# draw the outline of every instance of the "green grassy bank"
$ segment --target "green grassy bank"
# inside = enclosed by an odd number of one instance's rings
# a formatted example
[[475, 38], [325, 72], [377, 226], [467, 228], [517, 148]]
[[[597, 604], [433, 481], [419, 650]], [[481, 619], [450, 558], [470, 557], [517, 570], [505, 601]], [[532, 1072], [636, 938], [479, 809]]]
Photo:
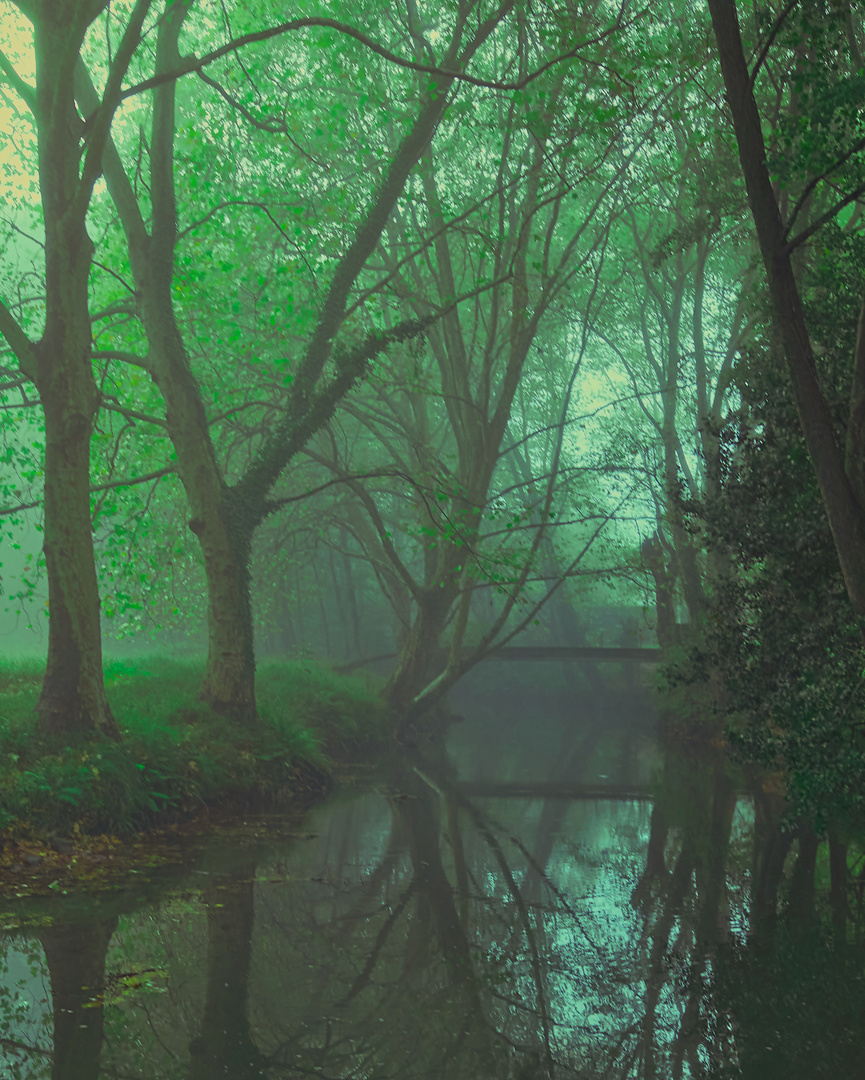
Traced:
[[120, 744], [104, 739], [51, 740], [36, 733], [33, 714], [44, 668], [40, 661], [0, 661], [0, 837], [25, 829], [40, 833], [129, 835], [170, 819], [188, 818], [210, 806], [262, 804], [292, 796], [313, 778], [326, 776], [329, 764], [358, 748], [379, 743], [387, 733], [384, 712], [375, 693], [357, 678], [343, 677], [310, 662], [265, 662], [258, 667], [257, 692], [260, 720], [252, 727], [240, 728], [195, 701], [203, 676], [203, 662], [156, 657], [108, 661], [105, 668], [106, 692], [124, 738]]

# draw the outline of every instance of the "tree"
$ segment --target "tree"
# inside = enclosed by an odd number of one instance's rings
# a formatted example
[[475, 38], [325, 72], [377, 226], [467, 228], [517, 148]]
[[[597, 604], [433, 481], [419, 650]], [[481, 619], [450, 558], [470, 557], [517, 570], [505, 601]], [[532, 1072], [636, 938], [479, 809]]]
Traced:
[[17, 359], [22, 375], [36, 385], [44, 412], [46, 436], [44, 546], [48, 578], [50, 613], [47, 669], [37, 710], [43, 729], [59, 732], [94, 731], [117, 737], [117, 730], [105, 694], [102, 677], [99, 599], [93, 556], [89, 498], [90, 440], [99, 397], [92, 370], [88, 288], [93, 246], [84, 223], [123, 80], [151, 2], [141, 0], [133, 7], [108, 73], [105, 88], [86, 126], [75, 112], [73, 86], [75, 67], [87, 29], [106, 7], [100, 0], [61, 6], [44, 0], [19, 4], [22, 11], [33, 21], [37, 79], [35, 89], [20, 79], [5, 55], [2, 59], [3, 75], [30, 109], [37, 131], [39, 177], [45, 233], [45, 326], [39, 341], [31, 342], [6, 304], [0, 303], [0, 328]]
[[[680, 675], [702, 684], [709, 663], [720, 671], [725, 689], [724, 708], [735, 747], [749, 759], [784, 776], [792, 815], [835, 826], [861, 816], [863, 766], [861, 688], [861, 644], [820, 495], [796, 414], [779, 340], [769, 331], [755, 336], [734, 369], [733, 381], [740, 398], [737, 422], [722, 433], [719, 483], [700, 504], [693, 504], [711, 549], [724, 554], [732, 572], [717, 584], [710, 599], [704, 639]], [[838, 434], [842, 438], [850, 387], [849, 358], [855, 346], [859, 308], [854, 292], [865, 266], [865, 248], [861, 236], [846, 234], [833, 224], [825, 227], [822, 257], [801, 279], [804, 310], [820, 357], [821, 382]]]
[[[441, 699], [467, 668], [499, 641], [537, 566], [537, 555], [563, 463], [561, 436], [546, 463], [532, 463], [542, 477], [535, 500], [538, 529], [516, 554], [518, 529], [506, 543], [501, 518], [510, 503], [521, 521], [524, 507], [514, 495], [509, 466], [497, 475], [515, 395], [528, 371], [544, 369], [558, 353], [567, 357], [562, 400], [547, 399], [559, 436], [565, 428], [579, 361], [568, 371], [572, 351], [583, 357], [578, 335], [568, 334], [567, 320], [576, 315], [591, 321], [594, 304], [600, 304], [610, 217], [615, 214], [619, 185], [637, 149], [618, 164], [609, 162], [611, 140], [630, 138], [638, 148], [652, 122], [642, 118], [638, 100], [607, 105], [606, 88], [592, 74], [596, 57], [612, 64], [620, 56], [622, 19], [605, 30], [601, 11], [586, 12], [578, 30], [559, 31], [546, 13], [518, 12], [514, 50], [500, 53], [487, 75], [494, 88], [514, 73], [519, 83], [574, 38], [598, 44], [579, 50], [580, 64], [551, 68], [516, 98], [500, 89], [464, 109], [424, 157], [410, 198], [397, 208], [384, 261], [404, 308], [422, 319], [430, 310], [443, 313], [427, 334], [429, 353], [418, 356], [413, 373], [351, 410], [383, 448], [392, 483], [374, 490], [359, 477], [366, 467], [375, 476], [379, 460], [365, 465], [363, 449], [351, 460], [357, 439], [319, 453], [319, 459], [350, 485], [368, 519], [363, 541], [370, 540], [402, 625], [399, 663], [386, 693], [403, 726]], [[473, 598], [479, 586], [502, 589], [502, 604], [465, 651]], [[437, 649], [449, 626], [448, 658], [443, 665]], [[508, 498], [495, 494], [496, 485], [511, 492]], [[614, 120], [612, 137], [600, 128]]]
[[[193, 374], [188, 347], [175, 312], [172, 291], [176, 247], [175, 106], [174, 74], [182, 68], [177, 42], [189, 5], [171, 4], [159, 28], [150, 150], [152, 217], [149, 231], [127, 172], [114, 145], [107, 146], [104, 165], [106, 180], [126, 235], [141, 320], [150, 346], [145, 363], [166, 401], [166, 423], [177, 454], [177, 468], [192, 511], [190, 526], [201, 542], [208, 587], [210, 640], [203, 697], [219, 710], [245, 720], [254, 714], [254, 654], [248, 568], [253, 532], [274, 507], [269, 500], [269, 489], [313, 433], [328, 419], [338, 401], [363, 374], [369, 361], [389, 345], [417, 336], [436, 316], [426, 313], [386, 329], [375, 329], [334, 349], [352, 288], [381, 237], [394, 205], [418, 159], [428, 145], [464, 69], [515, 5], [509, 1], [469, 29], [464, 12], [457, 17], [437, 76], [422, 75], [414, 95], [415, 108], [390, 151], [391, 157], [382, 179], [335, 270], [297, 362], [288, 396], [275, 404], [275, 414], [240, 478], [229, 485], [214, 449], [200, 386]], [[86, 113], [95, 102], [92, 91], [82, 73], [77, 89]], [[331, 20], [303, 19], [284, 25], [283, 30], [321, 23], [347, 29]]]
[[[789, 214], [783, 214], [778, 186], [772, 183], [754, 85], [774, 40], [790, 15], [792, 4], [779, 13], [764, 42], [754, 70], [748, 71], [734, 0], [708, 0], [743, 173], [779, 333], [782, 340], [799, 419], [817, 478], [852, 606], [858, 617], [865, 618], [865, 509], [863, 505], [865, 464], [865, 332], [860, 334], [856, 345], [846, 448], [840, 446], [820, 379], [792, 260], [798, 249], [865, 191], [859, 173], [859, 155], [865, 143], [860, 133], [861, 119], [850, 117], [845, 98], [824, 77], [827, 72], [836, 73], [836, 57], [850, 56], [854, 73], [846, 77], [848, 93], [856, 94], [858, 51], [855, 32], [847, 36], [848, 5], [841, 4], [824, 10], [808, 3], [801, 14], [803, 35], [793, 47], [794, 96], [800, 98], [804, 79], [811, 79], [817, 103], [810, 103], [812, 121], [801, 108], [801, 100], [793, 101], [798, 125], [808, 128], [814, 152], [801, 162], [799, 196]], [[827, 190], [828, 205], [795, 235], [790, 235], [801, 211], [804, 218], [818, 195]], [[810, 49], [803, 46], [816, 33]]]

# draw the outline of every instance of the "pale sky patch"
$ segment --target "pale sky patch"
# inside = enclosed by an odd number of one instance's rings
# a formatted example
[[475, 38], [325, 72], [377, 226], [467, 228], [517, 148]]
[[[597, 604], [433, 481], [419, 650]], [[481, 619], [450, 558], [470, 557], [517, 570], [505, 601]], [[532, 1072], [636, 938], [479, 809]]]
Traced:
[[[35, 170], [35, 157], [29, 160], [27, 149], [34, 142], [34, 129], [25, 104], [0, 73], [0, 200], [10, 204], [23, 199], [30, 201], [39, 198]], [[32, 86], [35, 86], [35, 65], [31, 24], [9, 0], [0, 0], [0, 48], [19, 76]]]

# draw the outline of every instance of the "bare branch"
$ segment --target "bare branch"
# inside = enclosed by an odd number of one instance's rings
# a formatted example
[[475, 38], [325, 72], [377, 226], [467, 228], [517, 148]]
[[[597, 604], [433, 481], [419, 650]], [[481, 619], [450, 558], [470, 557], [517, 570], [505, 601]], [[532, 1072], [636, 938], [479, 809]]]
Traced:
[[[810, 195], [819, 183], [842, 166], [848, 159], [865, 147], [865, 136], [855, 142], [846, 153], [832, 163], [827, 169], [815, 176], [807, 183], [795, 205], [787, 223], [785, 231], [785, 236], [789, 235], [796, 218]], [[833, 213], [837, 213], [847, 202], [837, 205]], [[855, 195], [861, 194], [861, 187]], [[849, 197], [846, 201], [850, 201]]]
[[[0, 383], [0, 392], [6, 391], [14, 389], [19, 389], [30, 381], [28, 377], [22, 374], [19, 378], [4, 383]], [[16, 408], [21, 407], [20, 405], [10, 406]]]
[[799, 0], [789, 0], [788, 4], [777, 17], [773, 25], [765, 43], [752, 70], [750, 77], [751, 88], [753, 88], [757, 75], [768, 54], [770, 48], [774, 40], [790, 13], [797, 4]]
[[22, 373], [31, 381], [35, 382], [36, 368], [36, 355], [34, 346], [8, 307], [0, 299], [0, 332], [4, 336], [17, 360]]
[[149, 372], [151, 368], [150, 362], [148, 357], [141, 357], [136, 354], [122, 350], [95, 350], [90, 354], [93, 359], [115, 360], [135, 366], [140, 367]]
[[[345, 316], [346, 319], [358, 309], [370, 297], [380, 291], [396, 277], [404, 265], [410, 263], [431, 246], [441, 235], [472, 216], [486, 204], [515, 186], [524, 178], [520, 170], [508, 184], [501, 184], [461, 214], [449, 220], [433, 231], [415, 248], [395, 264], [381, 281], [364, 291], [352, 305], [347, 308]], [[465, 299], [474, 294], [468, 294], [460, 299]], [[507, 280], [510, 275], [506, 275], [502, 280]]]
[[288, 504], [304, 500], [337, 484], [352, 483], [366, 479], [386, 477], [399, 477], [414, 485], [414, 481], [407, 474], [392, 470], [378, 470], [354, 474], [344, 474], [325, 482], [298, 495], [281, 497], [267, 500], [267, 511], [268, 515]]
[[0, 509], [0, 517], [5, 516], [10, 516], [24, 511], [42, 506], [44, 500], [40, 499], [33, 502], [20, 504], [15, 507]]
[[79, 187], [76, 197], [82, 217], [90, 201], [93, 185], [102, 171], [103, 153], [109, 136], [112, 119], [121, 99], [120, 92], [123, 78], [140, 39], [141, 29], [152, 0], [137, 0], [125, 29], [116, 55], [110, 67], [102, 100], [95, 112], [88, 120], [89, 136]]
[[121, 403], [117, 397], [103, 392], [101, 396], [100, 407], [107, 411], [114, 412], [125, 417], [129, 420], [138, 420], [166, 429], [167, 425], [164, 419], [147, 414], [128, 408]]
[[273, 410], [278, 410], [278, 405], [272, 400], [252, 400], [222, 412], [209, 419], [207, 424], [212, 425], [227, 419], [247, 409], [256, 407]]
[[[221, 210], [232, 205], [253, 207], [262, 211], [274, 225], [283, 237], [291, 242], [291, 238], [287, 235], [268, 207], [263, 202], [252, 200], [230, 199], [221, 202], [212, 208], [204, 217], [197, 220], [178, 232], [177, 237], [178, 241], [182, 239], [194, 229], [199, 227]], [[288, 206], [295, 207], [300, 204], [289, 203]]]
[[129, 88], [121, 94], [121, 101], [169, 81], [178, 79], [187, 74], [200, 71], [222, 57], [238, 51], [247, 45], [267, 40], [295, 30], [317, 27], [335, 30], [357, 40], [372, 52], [386, 60], [404, 68], [439, 77], [447, 81], [459, 81], [474, 86], [505, 91], [519, 91], [556, 65], [577, 56], [583, 50], [604, 41], [617, 31], [633, 25], [649, 11], [647, 6], [626, 22], [622, 20], [624, 2], [615, 21], [605, 30], [558, 55], [518, 81], [508, 82], [478, 78], [461, 71], [441, 68], [400, 57], [350, 25], [329, 18], [307, 17], [290, 20], [267, 29], [246, 34], [199, 58], [192, 55], [186, 57], [176, 69], [148, 79]]
[[[176, 465], [172, 464], [158, 470], [136, 477], [126, 477], [90, 486], [89, 492], [95, 492], [113, 488], [130, 487], [164, 477], [176, 473]], [[12, 515], [30, 509], [41, 507], [43, 503], [43, 498], [32, 502], [20, 504], [14, 507], [0, 509], [0, 517]]]
[[277, 119], [262, 120], [256, 117], [242, 102], [227, 91], [219, 81], [199, 70], [197, 74], [200, 79], [215, 90], [226, 102], [232, 108], [242, 115], [254, 128], [273, 134], [284, 134], [287, 130], [287, 126], [283, 118]]
[[[781, 250], [781, 256], [789, 256], [795, 248], [801, 245], [828, 222], [834, 218], [842, 209], [865, 193], [865, 184], [861, 184], [846, 196], [839, 200], [809, 226], [786, 243]], [[861, 141], [865, 146], [865, 140]]]
[[[117, 457], [119, 453], [123, 436], [125, 432], [135, 427], [134, 423], [127, 418], [127, 423], [122, 426], [120, 430], [116, 435], [107, 470], [109, 473], [113, 472]], [[91, 521], [95, 522], [104, 504], [109, 488], [103, 488], [103, 494], [97, 501], [91, 512]]]
[[90, 486], [90, 492], [94, 492], [112, 488], [129, 487], [144, 483], [176, 473], [176, 465], [172, 464], [139, 477], [126, 477], [112, 481]]
[[93, 265], [103, 270], [118, 281], [131, 295], [134, 295], [135, 290], [120, 274], [104, 263], [94, 260]]
[[44, 250], [44, 242], [38, 238], [26, 232], [22, 229], [13, 221], [4, 215], [5, 224], [13, 231], [17, 233], [33, 244]]
[[35, 89], [19, 76], [11, 62], [2, 50], [0, 50], [0, 69], [9, 85], [13, 87], [25, 103], [30, 111], [35, 115], [37, 103]]
[[111, 317], [115, 315], [121, 314], [129, 316], [135, 316], [137, 312], [134, 305], [126, 302], [117, 302], [91, 315], [91, 322], [96, 322], [102, 319]]

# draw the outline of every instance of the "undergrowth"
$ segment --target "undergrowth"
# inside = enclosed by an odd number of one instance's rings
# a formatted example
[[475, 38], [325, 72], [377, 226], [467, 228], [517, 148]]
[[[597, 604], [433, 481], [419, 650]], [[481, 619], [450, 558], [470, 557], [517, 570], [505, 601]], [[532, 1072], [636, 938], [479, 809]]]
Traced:
[[0, 831], [22, 825], [42, 831], [128, 832], [144, 828], [171, 813], [183, 817], [207, 806], [240, 799], [276, 799], [292, 792], [312, 770], [326, 771], [331, 759], [383, 739], [385, 717], [375, 693], [355, 678], [343, 677], [310, 662], [264, 662], [257, 670], [258, 722], [241, 728], [195, 700], [203, 677], [203, 662], [154, 657], [106, 661], [105, 676], [107, 696], [123, 736], [119, 744], [105, 738], [66, 737], [61, 743], [38, 732], [33, 718], [44, 668], [39, 660], [0, 660]]

